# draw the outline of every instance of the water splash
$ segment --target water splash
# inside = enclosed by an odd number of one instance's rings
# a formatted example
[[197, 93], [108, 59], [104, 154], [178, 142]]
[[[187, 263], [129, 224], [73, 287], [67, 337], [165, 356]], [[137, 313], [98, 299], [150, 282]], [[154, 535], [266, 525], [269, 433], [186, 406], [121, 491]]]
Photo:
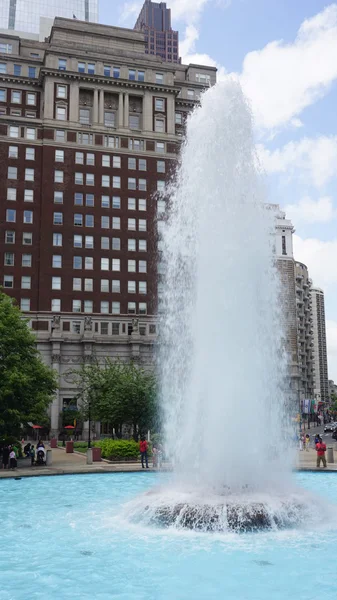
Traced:
[[229, 80], [208, 90], [201, 99], [201, 106], [194, 111], [188, 121], [186, 142], [183, 148], [180, 169], [170, 195], [169, 218], [161, 229], [163, 254], [166, 262], [166, 270], [161, 324], [159, 362], [166, 433], [166, 451], [182, 481], [221, 491], [225, 485], [234, 490], [247, 484], [251, 488], [265, 489], [266, 485], [290, 471], [289, 443], [286, 421], [285, 362], [282, 350], [282, 329], [279, 311], [278, 282], [272, 251], [273, 218], [263, 205], [264, 194], [256, 164], [250, 111], [238, 82]]

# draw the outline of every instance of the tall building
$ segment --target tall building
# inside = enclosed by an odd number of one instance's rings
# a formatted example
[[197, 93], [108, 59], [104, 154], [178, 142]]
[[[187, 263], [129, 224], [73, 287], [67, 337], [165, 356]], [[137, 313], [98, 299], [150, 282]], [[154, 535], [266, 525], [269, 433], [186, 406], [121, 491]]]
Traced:
[[27, 316], [45, 362], [55, 369], [59, 377], [59, 388], [52, 406], [51, 419], [53, 433], [58, 431], [61, 408], [73, 402], [76, 392], [71, 372], [81, 363], [118, 356], [122, 360], [132, 359], [145, 366], [151, 367], [156, 336], [157, 284], [157, 243], [165, 201], [165, 180], [176, 163], [186, 115], [195, 105], [204, 86], [199, 82], [206, 76], [215, 84], [216, 68], [165, 63], [160, 58], [146, 54], [144, 34], [135, 31], [56, 17], [49, 40], [41, 42], [0, 34], [0, 49], [7, 49], [0, 56], [0, 281], [7, 294], [15, 298]]
[[98, 0], [1, 0], [0, 7], [0, 29], [5, 30], [12, 30], [34, 34], [38, 34], [40, 30], [40, 18], [48, 18], [63, 17], [71, 19], [75, 18], [79, 20], [94, 22], [98, 22]]
[[179, 55], [179, 32], [171, 29], [171, 10], [167, 8], [166, 3], [164, 2], [157, 3], [150, 0], [145, 0], [144, 4], [139, 15], [136, 23], [134, 29], [145, 33], [146, 53], [159, 56], [165, 61], [176, 63], [180, 62]]
[[277, 266], [280, 277], [280, 293], [285, 341], [285, 348], [288, 356], [291, 379], [291, 391], [294, 403], [298, 403], [307, 398], [313, 398], [312, 327], [310, 311], [310, 289], [311, 283], [306, 265], [295, 261], [293, 253], [293, 238], [294, 228], [292, 223], [280, 209], [278, 205], [267, 205], [275, 214], [274, 246], [277, 262]]
[[319, 288], [311, 288], [313, 336], [313, 341], [314, 373], [314, 389], [315, 399], [319, 402], [329, 402], [330, 397], [329, 388], [327, 354], [326, 332], [325, 317], [325, 311], [324, 292]]

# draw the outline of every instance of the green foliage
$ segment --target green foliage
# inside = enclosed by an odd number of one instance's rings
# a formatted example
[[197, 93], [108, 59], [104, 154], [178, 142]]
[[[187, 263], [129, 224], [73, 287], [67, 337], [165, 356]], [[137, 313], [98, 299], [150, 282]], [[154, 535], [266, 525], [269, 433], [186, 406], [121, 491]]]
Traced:
[[19, 437], [21, 425], [30, 421], [44, 425], [43, 421], [46, 417], [46, 410], [57, 387], [55, 375], [51, 369], [44, 365], [36, 348], [35, 337], [29, 329], [19, 310], [7, 295], [0, 293], [0, 436], [6, 436], [11, 435]]
[[81, 414], [79, 410], [74, 408], [74, 409], [63, 410], [61, 414], [61, 417], [62, 427], [65, 427], [71, 425], [73, 426], [76, 419], [77, 423], [79, 422], [81, 418]]
[[113, 362], [107, 359], [103, 367], [96, 363], [82, 367], [80, 371], [74, 372], [80, 392], [78, 398], [82, 407], [83, 420], [88, 420], [90, 411], [91, 420], [101, 421], [112, 426], [115, 430], [117, 437], [121, 437], [124, 425], [132, 430], [135, 441], [138, 441], [140, 435], [155, 426], [157, 422], [157, 404], [156, 381], [155, 376], [132, 363]]
[[137, 460], [139, 456], [139, 444], [132, 440], [129, 441], [125, 440], [121, 440], [105, 439], [94, 443], [94, 447], [100, 447], [102, 451], [102, 457], [107, 459], [116, 461], [121, 460]]

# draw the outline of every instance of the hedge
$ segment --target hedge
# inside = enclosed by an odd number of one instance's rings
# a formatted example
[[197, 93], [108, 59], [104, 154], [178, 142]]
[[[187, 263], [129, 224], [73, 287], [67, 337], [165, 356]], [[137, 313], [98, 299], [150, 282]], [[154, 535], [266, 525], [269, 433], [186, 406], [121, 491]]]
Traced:
[[[133, 440], [121, 440], [105, 439], [94, 443], [94, 447], [100, 447], [102, 451], [102, 458], [115, 461], [124, 460], [138, 460], [140, 452], [139, 451], [139, 443], [137, 443]], [[149, 446], [149, 455], [151, 455], [151, 450]]]

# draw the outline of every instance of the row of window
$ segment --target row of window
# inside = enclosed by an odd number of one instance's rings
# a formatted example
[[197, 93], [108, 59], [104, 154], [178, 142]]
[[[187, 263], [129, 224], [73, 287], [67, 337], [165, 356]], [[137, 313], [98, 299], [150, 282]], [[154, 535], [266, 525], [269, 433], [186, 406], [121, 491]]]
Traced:
[[[29, 140], [36, 140], [37, 136], [37, 132], [36, 128], [34, 128], [24, 127], [24, 137]], [[22, 129], [18, 126], [9, 126], [8, 129], [8, 136], [11, 138], [19, 138], [21, 137], [20, 132], [21, 134], [20, 129]]]
[[[86, 73], [90, 75], [96, 74], [96, 67], [95, 63], [79, 61], [78, 60], [77, 69], [79, 73]], [[131, 67], [128, 71], [128, 78], [130, 81], [134, 81], [145, 82], [145, 71], [137, 69], [131, 69]], [[103, 72], [105, 77], [112, 77], [117, 79], [120, 78], [121, 72], [120, 67], [108, 65], [104, 65], [104, 69]], [[58, 63], [58, 69], [64, 72], [67, 68], [67, 59], [59, 58]], [[164, 73], [155, 73], [155, 82], [158, 84], [164, 84]]]
[[[8, 157], [14, 159], [18, 159], [19, 153], [19, 147], [17, 146], [9, 146], [8, 153]], [[28, 160], [35, 160], [35, 148], [31, 148], [27, 147], [25, 149], [25, 159]]]
[[[20, 90], [11, 90], [10, 101], [11, 104], [23, 104], [23, 92]], [[37, 94], [33, 92], [25, 92], [25, 104], [29, 106], [36, 106], [37, 102]], [[10, 91], [3, 87], [0, 91], [0, 102], [7, 102], [7, 95]]]
[[[110, 238], [105, 236], [100, 238], [101, 242], [101, 249], [106, 250], [121, 251], [121, 239], [117, 237]], [[141, 239], [129, 238], [127, 249], [132, 252], [147, 252], [147, 240]], [[94, 236], [76, 236], [74, 238], [74, 247], [80, 248], [93, 249], [94, 247]], [[5, 244], [15, 244], [15, 231], [11, 230], [5, 230]], [[52, 260], [52, 264], [53, 268], [62, 268], [62, 255], [53, 255]], [[53, 234], [53, 246], [62, 247], [62, 234]], [[32, 233], [23, 233], [23, 244], [28, 245], [32, 245]], [[10, 265], [14, 265], [14, 253], [5, 253], [5, 264]], [[32, 265], [26, 264], [23, 266], [30, 266]], [[23, 256], [27, 257], [30, 255], [25, 255]]]
[[[21, 257], [21, 266], [24, 267], [31, 267], [32, 265], [32, 255], [30, 254], [22, 254]], [[7, 266], [13, 266], [14, 264], [14, 253], [9, 252], [5, 252], [4, 255], [4, 265]]]
[[[91, 278], [73, 278], [73, 291], [77, 291], [94, 292], [94, 280]], [[112, 293], [120, 293], [121, 289], [120, 280], [112, 280], [112, 283], [107, 279], [101, 279], [100, 284], [100, 291], [103, 293], [110, 293], [110, 288]], [[128, 293], [138, 293], [142, 295], [147, 295], [147, 281], [127, 281], [127, 287]], [[51, 290], [62, 290], [62, 278], [58, 276], [53, 276]]]
[[[17, 117], [18, 117], [24, 116], [28, 118], [32, 118], [36, 119], [37, 115], [36, 111], [28, 110], [23, 111], [20, 109], [16, 109], [10, 108], [9, 111], [10, 116]], [[1, 107], [1, 104], [0, 107], [0, 116], [3, 115], [1, 116], [7, 115], [8, 112], [7, 107]]]
[[[16, 223], [16, 210], [12, 209], [7, 209], [6, 212], [6, 222]], [[33, 222], [33, 211], [30, 211], [26, 210], [24, 211], [23, 212], [23, 223], [30, 224], [34, 223]]]
[[[72, 312], [76, 313], [80, 313], [82, 312], [92, 314], [93, 312], [93, 301], [89, 300], [72, 300]], [[100, 304], [100, 314], [121, 314], [120, 306], [120, 302], [114, 300], [111, 304], [107, 301], [102, 301]], [[147, 315], [147, 302], [141, 302], [137, 303], [135, 302], [128, 302], [128, 314], [132, 314]], [[61, 312], [61, 299], [52, 299], [51, 304], [51, 312]]]
[[[95, 222], [94, 215], [75, 213], [73, 223], [75, 226], [86, 227], [95, 227]], [[100, 224], [101, 228], [119, 230], [121, 229], [121, 218], [117, 217], [101, 216], [101, 222]], [[59, 212], [53, 212], [53, 225], [63, 225], [63, 213]], [[137, 231], [137, 219], [133, 218], [128, 218], [128, 231]], [[147, 219], [138, 219], [138, 231], [147, 232]], [[16, 216], [15, 211], [8, 209], [6, 213], [6, 218], [7, 222], [15, 222]], [[33, 215], [32, 211], [24, 211], [24, 223], [33, 223]]]
[[[76, 269], [93, 270], [94, 266], [94, 261], [93, 257], [73, 256], [73, 268]], [[108, 259], [110, 258], [100, 258], [101, 270], [109, 272], [111, 264], [111, 270], [116, 272], [120, 271], [121, 260], [118, 258]], [[128, 272], [132, 272], [147, 273], [147, 261], [142, 260], [128, 259]], [[4, 266], [14, 266], [15, 260], [15, 256], [13, 252], [5, 252], [4, 257]], [[53, 256], [53, 268], [55, 264], [59, 268], [62, 264], [62, 256]], [[22, 264], [22, 266], [31, 267], [32, 263], [31, 255], [25, 254], [24, 255], [26, 264]], [[138, 263], [138, 270], [137, 267], [137, 261]]]
[[[37, 67], [33, 66], [28, 66], [28, 69], [27, 74], [29, 78], [36, 78], [37, 76]], [[14, 76], [18, 76], [18, 77], [22, 75], [22, 65], [16, 64], [14, 64]], [[7, 63], [2, 63], [1, 61], [0, 66], [0, 75], [3, 74], [7, 74], [8, 70], [8, 66]]]
[[[17, 189], [15, 188], [7, 188], [7, 200], [12, 201], [16, 201], [17, 197]], [[34, 190], [26, 189], [24, 191], [24, 202], [33, 202], [34, 198]]]

